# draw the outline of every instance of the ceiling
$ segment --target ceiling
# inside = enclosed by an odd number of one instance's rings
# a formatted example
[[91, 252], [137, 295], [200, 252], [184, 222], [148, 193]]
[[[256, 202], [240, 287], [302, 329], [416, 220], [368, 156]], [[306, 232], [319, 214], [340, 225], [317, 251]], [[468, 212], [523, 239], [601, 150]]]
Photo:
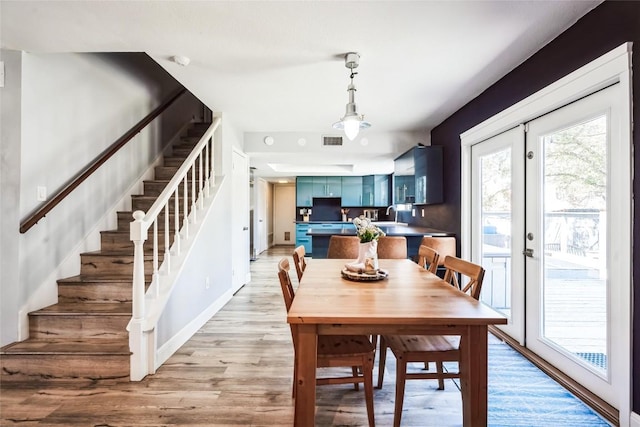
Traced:
[[[238, 133], [257, 175], [272, 179], [308, 174], [363, 174], [392, 172], [392, 160], [417, 142], [429, 143], [429, 131], [565, 30], [603, 0], [555, 1], [328, 1], [0, 1], [1, 47], [32, 52], [146, 52], [213, 110], [223, 112], [224, 123], [231, 123]], [[344, 64], [344, 55], [352, 50], [361, 56], [355, 79], [357, 110], [373, 125], [351, 142], [344, 138], [343, 147], [322, 147], [322, 136], [342, 136], [330, 126], [343, 116], [348, 98], [349, 71]], [[189, 66], [181, 66], [170, 60], [176, 55], [189, 57]], [[273, 136], [273, 145], [264, 144], [265, 136]]]

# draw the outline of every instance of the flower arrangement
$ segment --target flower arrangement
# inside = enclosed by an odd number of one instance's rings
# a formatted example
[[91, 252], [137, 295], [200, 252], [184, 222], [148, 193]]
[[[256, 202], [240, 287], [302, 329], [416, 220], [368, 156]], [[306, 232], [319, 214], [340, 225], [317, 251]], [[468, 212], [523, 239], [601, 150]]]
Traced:
[[385, 233], [377, 226], [371, 223], [371, 220], [367, 218], [355, 218], [353, 222], [356, 228], [356, 233], [360, 240], [360, 243], [365, 243], [373, 241], [377, 241], [380, 236], [385, 236]]

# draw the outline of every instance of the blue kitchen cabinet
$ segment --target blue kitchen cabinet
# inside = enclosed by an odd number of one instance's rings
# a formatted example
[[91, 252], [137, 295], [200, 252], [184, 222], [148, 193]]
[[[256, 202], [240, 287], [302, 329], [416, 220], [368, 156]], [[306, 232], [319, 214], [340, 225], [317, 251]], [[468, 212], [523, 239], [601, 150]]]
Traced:
[[342, 187], [342, 180], [340, 176], [335, 177], [333, 176], [319, 176], [317, 177], [312, 177], [313, 186], [312, 193], [312, 197], [341, 197]]
[[374, 207], [387, 207], [390, 203], [390, 175], [370, 175], [363, 177], [363, 206]]
[[363, 176], [344, 176], [342, 179], [342, 200], [341, 205], [345, 207], [358, 207], [363, 206]]
[[443, 203], [443, 165], [442, 146], [432, 146], [414, 148], [415, 176], [415, 204], [422, 204]]
[[305, 249], [306, 254], [312, 254], [312, 237], [306, 234], [310, 227], [310, 223], [296, 223], [296, 247], [303, 245]]
[[312, 207], [313, 199], [313, 177], [306, 177], [302, 176], [296, 178], [296, 205], [299, 207]]

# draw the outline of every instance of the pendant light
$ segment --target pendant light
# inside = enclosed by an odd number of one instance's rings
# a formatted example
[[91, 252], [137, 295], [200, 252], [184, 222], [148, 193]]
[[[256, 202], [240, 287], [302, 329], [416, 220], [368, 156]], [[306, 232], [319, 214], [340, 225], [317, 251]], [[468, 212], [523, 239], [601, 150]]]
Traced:
[[353, 83], [353, 79], [356, 74], [353, 70], [358, 67], [360, 57], [358, 53], [350, 52], [345, 55], [345, 66], [351, 70], [350, 77], [350, 83], [347, 90], [349, 94], [349, 101], [346, 106], [346, 112], [343, 118], [339, 121], [333, 124], [333, 128], [344, 130], [346, 137], [351, 141], [355, 139], [358, 134], [360, 129], [366, 129], [372, 125], [368, 122], [364, 121], [364, 115], [358, 115], [354, 98], [356, 89]]

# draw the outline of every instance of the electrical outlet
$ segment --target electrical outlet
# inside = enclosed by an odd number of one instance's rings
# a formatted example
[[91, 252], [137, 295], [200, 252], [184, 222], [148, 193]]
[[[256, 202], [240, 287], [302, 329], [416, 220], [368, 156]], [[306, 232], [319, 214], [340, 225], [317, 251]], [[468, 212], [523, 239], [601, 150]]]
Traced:
[[414, 207], [412, 210], [412, 217], [415, 217], [416, 216], [416, 212]]
[[36, 195], [37, 201], [46, 201], [47, 199], [47, 188], [43, 186], [38, 186], [37, 189], [37, 197]]
[[421, 209], [421, 215], [424, 219], [425, 213], [424, 209]]

